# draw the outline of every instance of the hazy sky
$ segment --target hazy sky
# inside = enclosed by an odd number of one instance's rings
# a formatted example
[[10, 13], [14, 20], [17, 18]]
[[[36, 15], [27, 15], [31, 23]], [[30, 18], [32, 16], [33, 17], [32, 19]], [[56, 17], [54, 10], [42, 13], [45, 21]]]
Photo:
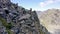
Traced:
[[10, 0], [14, 3], [18, 3], [18, 5], [23, 7], [27, 9], [33, 8], [31, 9], [36, 10], [38, 10], [43, 11], [49, 9], [54, 8], [58, 9], [57, 8], [59, 9], [60, 7], [60, 0]]

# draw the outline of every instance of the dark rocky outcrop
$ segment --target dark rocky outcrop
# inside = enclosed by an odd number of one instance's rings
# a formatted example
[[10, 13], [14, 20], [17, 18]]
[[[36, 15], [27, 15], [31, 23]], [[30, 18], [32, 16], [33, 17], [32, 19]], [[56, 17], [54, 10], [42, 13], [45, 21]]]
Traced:
[[0, 24], [1, 22], [0, 31], [1, 29], [0, 33], [3, 34], [8, 34], [6, 33], [11, 34], [48, 34], [48, 32], [44, 26], [43, 28], [42, 24], [41, 26], [39, 20], [37, 16], [36, 11], [32, 11], [32, 9], [28, 10], [20, 6], [19, 6], [16, 4], [11, 3], [10, 0], [0, 0]]

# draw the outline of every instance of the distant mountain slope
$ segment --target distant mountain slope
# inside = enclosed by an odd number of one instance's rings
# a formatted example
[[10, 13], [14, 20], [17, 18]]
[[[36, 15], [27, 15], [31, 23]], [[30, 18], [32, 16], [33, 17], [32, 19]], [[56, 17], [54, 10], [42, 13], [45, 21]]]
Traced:
[[39, 17], [41, 24], [47, 28], [48, 30], [49, 31], [54, 34], [60, 34], [60, 10], [58, 9], [48, 9], [47, 11], [41, 12], [39, 15], [37, 11], [37, 13]]

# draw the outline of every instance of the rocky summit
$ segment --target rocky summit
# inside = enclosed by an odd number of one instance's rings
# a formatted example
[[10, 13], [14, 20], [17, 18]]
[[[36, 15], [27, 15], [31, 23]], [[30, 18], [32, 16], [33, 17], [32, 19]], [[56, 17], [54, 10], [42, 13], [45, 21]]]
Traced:
[[[50, 34], [46, 28], [44, 26], [40, 25], [40, 23], [36, 13], [36, 11], [32, 11], [32, 7], [30, 10], [26, 9], [21, 6], [17, 6], [19, 5], [17, 4], [12, 3], [10, 0], [0, 0], [0, 34]], [[17, 0], [17, 1], [18, 1], [19, 0]]]

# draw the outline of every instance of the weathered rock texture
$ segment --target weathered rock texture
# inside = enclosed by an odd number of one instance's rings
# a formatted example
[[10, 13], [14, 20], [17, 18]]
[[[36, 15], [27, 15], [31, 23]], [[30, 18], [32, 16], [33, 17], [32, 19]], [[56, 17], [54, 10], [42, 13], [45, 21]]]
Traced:
[[16, 4], [11, 3], [10, 0], [0, 0], [0, 34], [48, 34], [48, 32], [44, 26], [43, 28], [42, 24], [41, 26], [39, 20], [37, 16], [36, 11], [32, 11], [32, 9], [28, 10], [20, 6], [19, 6]]
[[50, 32], [53, 34], [60, 34], [60, 9], [50, 9], [46, 10], [46, 11], [41, 13], [39, 16], [41, 24], [45, 26], [48, 30]]

